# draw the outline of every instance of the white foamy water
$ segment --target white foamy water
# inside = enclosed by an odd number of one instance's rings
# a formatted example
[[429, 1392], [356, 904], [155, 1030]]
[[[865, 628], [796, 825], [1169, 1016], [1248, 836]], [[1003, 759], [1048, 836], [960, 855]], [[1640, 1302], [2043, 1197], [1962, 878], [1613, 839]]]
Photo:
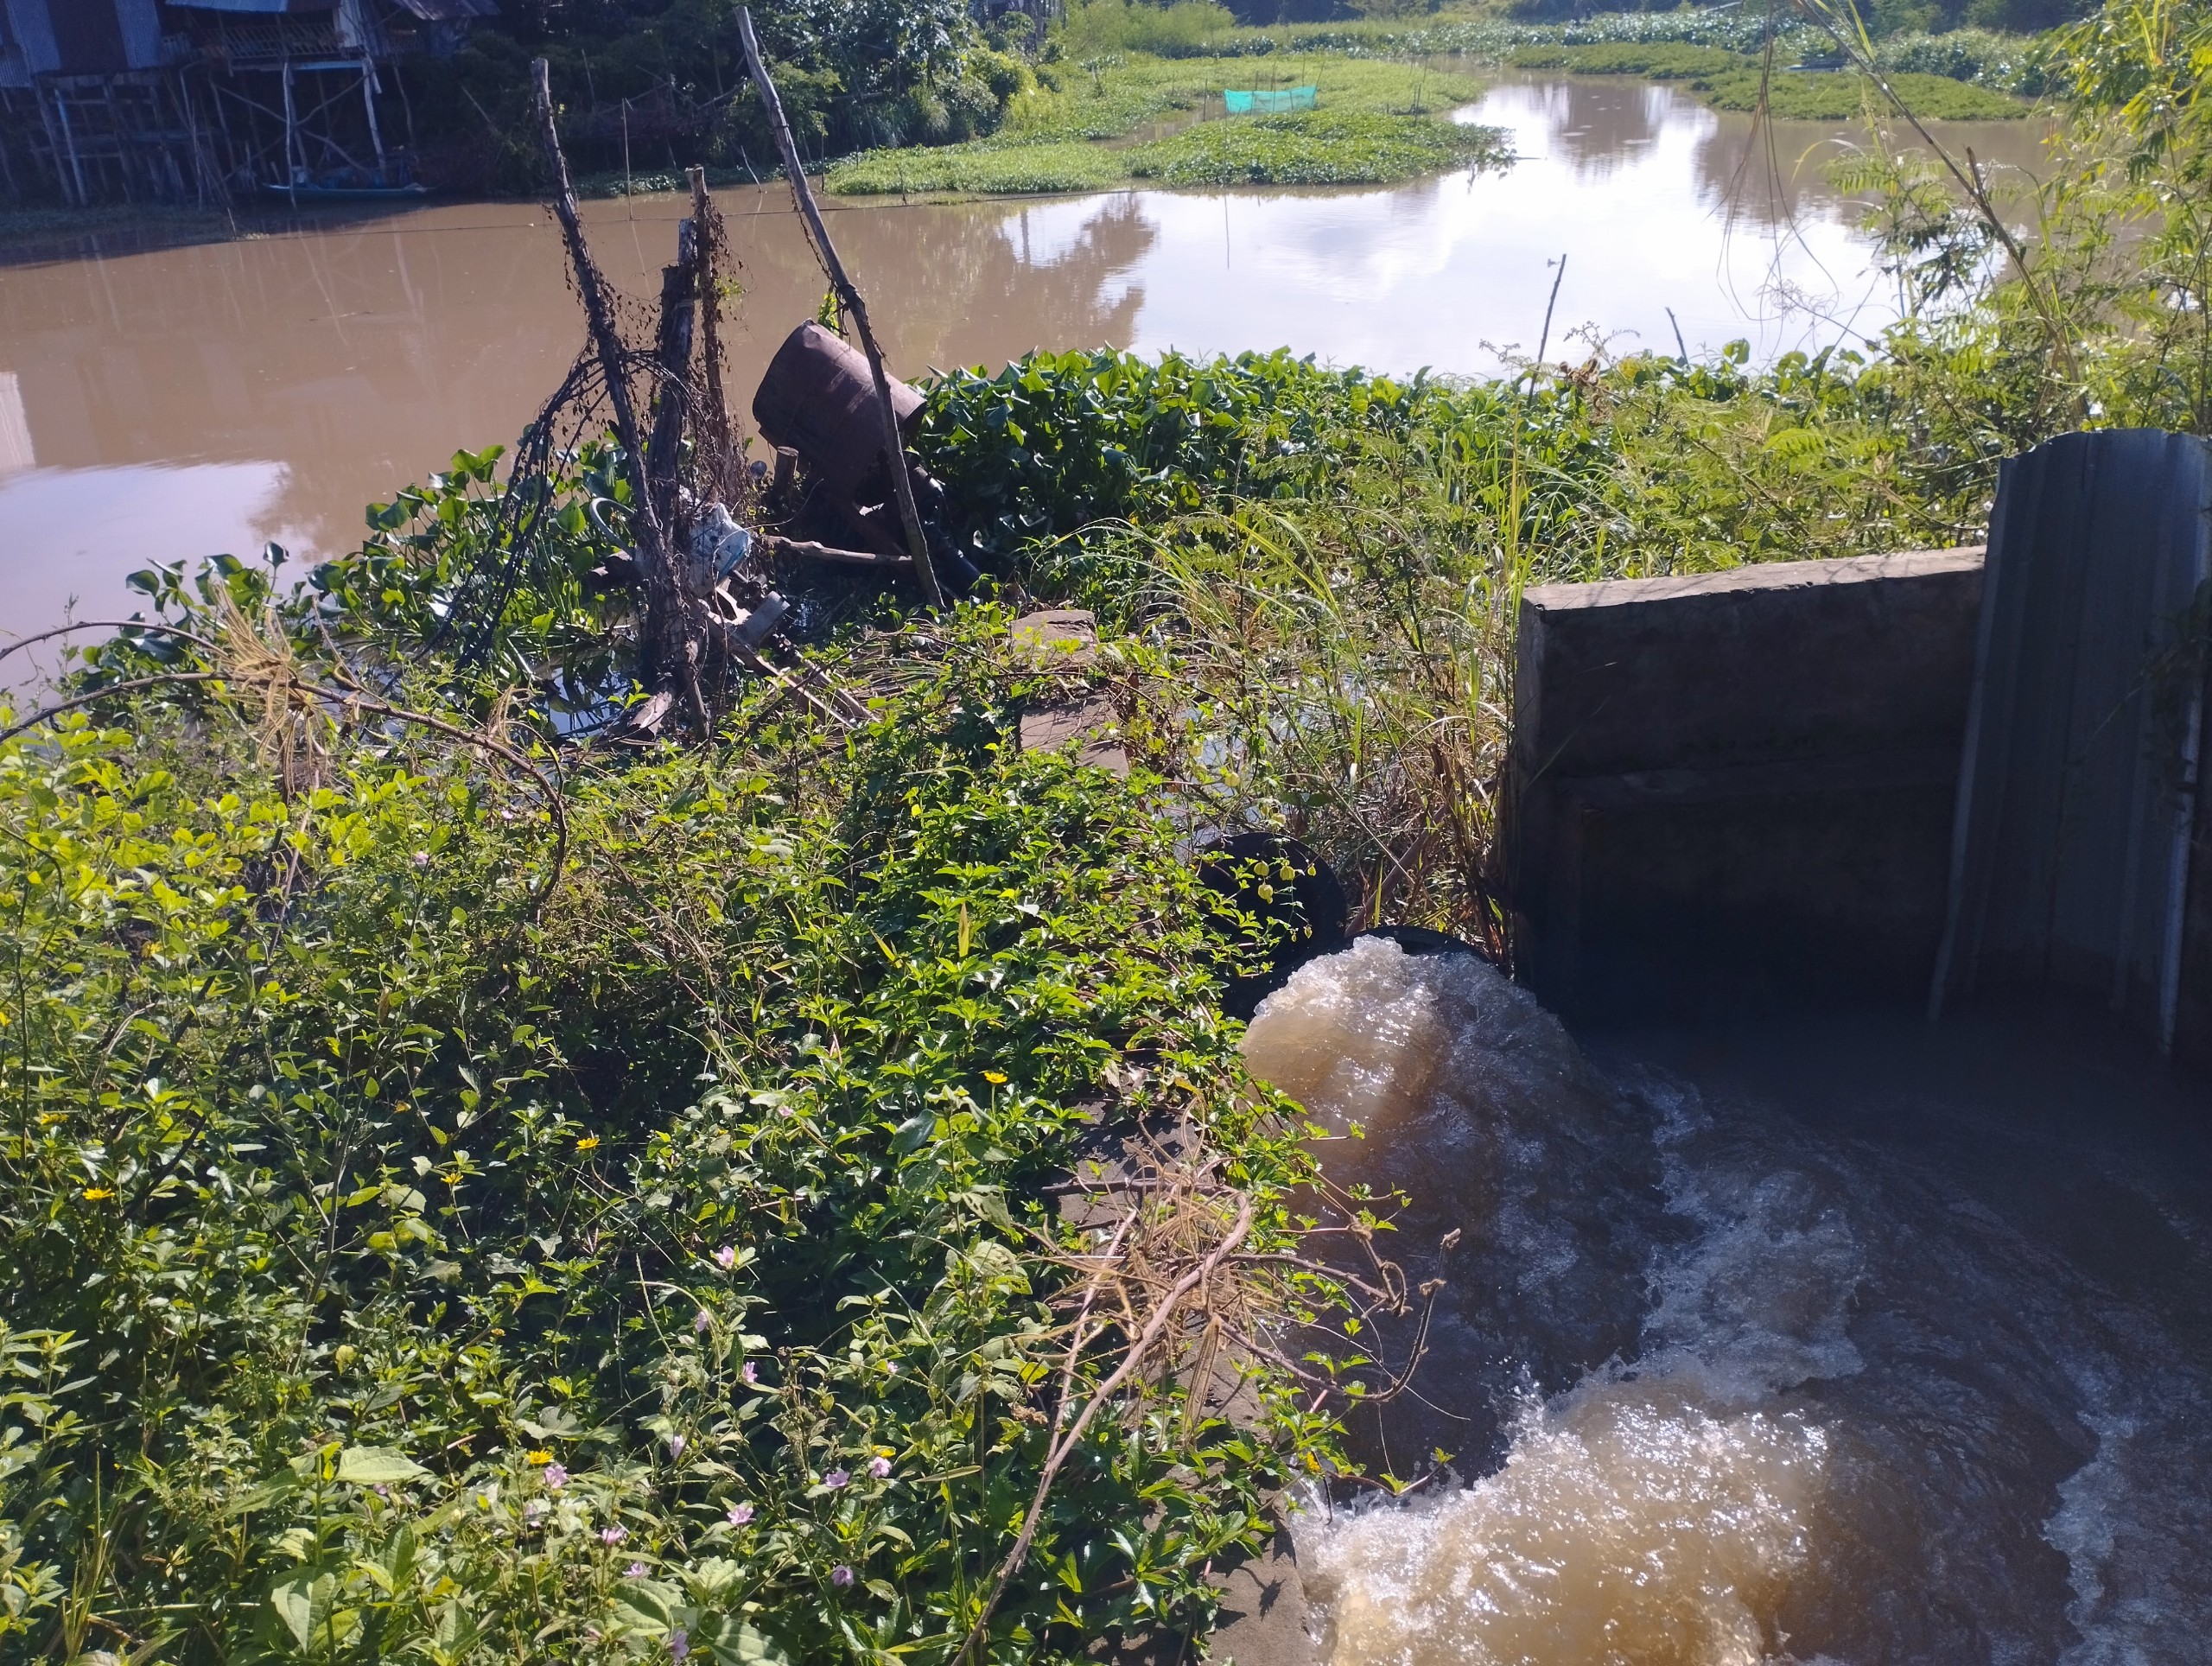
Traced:
[[[1414, 1278], [1448, 1277], [1419, 1392], [1351, 1424], [1362, 1458], [1410, 1476], [1432, 1445], [1456, 1457], [1408, 1504], [1308, 1511], [1296, 1535], [1315, 1631], [1336, 1666], [1510, 1662], [1520, 1666], [1730, 1666], [1760, 1662], [2094, 1666], [2212, 1660], [2211, 1275], [2203, 1170], [2021, 1122], [2035, 1079], [1965, 1091], [1857, 1079], [1858, 1053], [1841, 1048], [1832, 1091], [1697, 1087], [1629, 1051], [1594, 1066], [1529, 995], [1471, 957], [1414, 957], [1369, 938], [1302, 970], [1255, 1017], [1247, 1057], [1334, 1130], [1364, 1129], [1320, 1148], [1331, 1178], [1407, 1193], [1395, 1252]], [[2106, 1082], [2087, 1103], [2116, 1111], [2127, 1089]], [[1809, 1054], [1794, 1079], [1829, 1082]]]
[[1808, 1515], [1826, 1478], [1826, 1436], [1795, 1417], [1750, 1413], [1722, 1419], [1691, 1406], [1612, 1386], [1551, 1410], [1530, 1407], [1501, 1471], [1417, 1507], [1372, 1509], [1304, 1535], [1300, 1548], [1309, 1588], [1328, 1606], [1332, 1659], [1419, 1666], [1517, 1666], [1522, 1662], [1635, 1662], [1662, 1666], [1747, 1666], [1767, 1657], [1780, 1597], [1808, 1561]]

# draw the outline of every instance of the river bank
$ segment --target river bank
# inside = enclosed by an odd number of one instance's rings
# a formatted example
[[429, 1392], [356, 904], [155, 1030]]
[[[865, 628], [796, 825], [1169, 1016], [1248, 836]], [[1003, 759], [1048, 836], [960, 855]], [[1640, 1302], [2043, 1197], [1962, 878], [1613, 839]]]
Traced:
[[[855, 209], [824, 220], [900, 232], [862, 281], [888, 328], [904, 273], [999, 251], [904, 315], [951, 339], [961, 294], [1034, 297], [1039, 269], [1075, 268], [1081, 332], [1030, 314], [1041, 348], [929, 376], [856, 434], [872, 371], [819, 324], [821, 270], [794, 244], [779, 300], [768, 227], [700, 205], [692, 254], [620, 203], [565, 227], [456, 222], [471, 261], [407, 226], [194, 249], [207, 283], [167, 315], [138, 256], [54, 269], [56, 377], [0, 406], [12, 478], [61, 488], [47, 437], [257, 409], [253, 343], [291, 327], [339, 349], [266, 395], [268, 413], [342, 454], [394, 385], [493, 401], [499, 370], [539, 365], [523, 445], [451, 453], [315, 563], [161, 560], [139, 571], [130, 624], [85, 620], [71, 679], [0, 733], [0, 880], [19, 949], [0, 1004], [1, 1651], [358, 1665], [395, 1657], [1071, 1666], [1148, 1643], [1192, 1654], [1217, 1618], [1216, 1576], [1277, 1535], [1291, 1497], [1324, 1523], [1310, 1563], [1342, 1663], [1434, 1646], [1573, 1666], [1630, 1637], [1665, 1666], [1805, 1653], [1999, 1663], [2183, 1650], [2204, 1627], [2205, 1220], [2196, 1105], [2145, 1092], [2073, 1142], [2039, 1128], [2140, 1083], [1999, 1037], [2019, 1076], [1914, 1054], [1892, 1029], [1579, 1042], [1513, 980], [1516, 893], [1499, 839], [1526, 587], [1969, 542], [2004, 458], [2089, 422], [2210, 432], [2204, 221], [2187, 213], [2212, 131], [2183, 123], [2212, 22], [2118, 0], [2075, 84], [2160, 89], [2123, 105], [2082, 94], [2055, 167], [2139, 163], [2124, 215], [2062, 171], [2049, 242], [2020, 249], [1907, 171], [1871, 176], [1892, 232], [1869, 252], [1903, 309], [1846, 349], [1628, 343], [1569, 331], [1552, 299], [1583, 266], [1535, 267], [1523, 349], [1471, 373], [1085, 346], [1150, 215], [1238, 207], [1232, 195], [1094, 199], [1040, 262], [1013, 204]], [[1567, 120], [1552, 179], [1625, 186], [1599, 268], [1653, 289], [1670, 228], [1630, 241], [1636, 152], [1590, 159]], [[762, 421], [798, 458], [748, 458], [731, 425], [758, 377], [721, 348], [749, 333], [793, 357]], [[1284, 193], [1285, 213], [1441, 204], [1532, 175], [1520, 167], [1372, 193]], [[1522, 90], [1547, 113], [1606, 92], [1632, 139], [1675, 95], [1615, 81]], [[1382, 924], [1307, 963], [1246, 1023], [1242, 996], [1282, 956]], [[1676, 179], [1739, 178], [1741, 156], [1686, 143]], [[452, 335], [423, 328], [437, 285], [468, 302]], [[920, 238], [968, 215], [994, 242]], [[1425, 270], [1385, 238], [1376, 270]]]
[[[871, 289], [896, 371], [998, 366], [1044, 344], [1207, 354], [1261, 341], [1393, 373], [1487, 374], [1538, 345], [1556, 276], [1555, 342], [1587, 325], [1619, 351], [1713, 350], [1741, 337], [1761, 365], [1791, 348], [1866, 339], [1893, 315], [1895, 288], [1874, 271], [1852, 200], [1825, 179], [1817, 158], [1846, 152], [1850, 127], [1783, 124], [1770, 130], [1791, 167], [1770, 170], [1751, 119], [1707, 111], [1665, 86], [1521, 73], [1503, 75], [1470, 113], [1510, 135], [1514, 167], [1376, 190], [1118, 193], [1018, 202], [916, 205], [835, 199], [825, 205], [853, 265]], [[14, 377], [24, 447], [5, 459], [0, 495], [16, 537], [0, 582], [0, 623], [53, 622], [71, 595], [95, 612], [124, 602], [123, 576], [147, 564], [282, 544], [304, 565], [354, 547], [362, 507], [443, 464], [453, 435], [486, 443], [517, 435], [577, 344], [549, 219], [525, 205], [454, 205], [319, 219], [255, 240], [140, 251], [120, 232], [54, 258], [0, 267], [0, 372]], [[720, 192], [748, 293], [730, 334], [733, 385], [749, 388], [776, 340], [750, 321], [811, 313], [822, 283], [780, 184]], [[674, 240], [675, 200], [643, 198], [587, 206], [603, 264], [626, 294], [649, 301]], [[1963, 136], [1993, 169], [2034, 165], [2039, 141], [2025, 124], [1999, 124]]]

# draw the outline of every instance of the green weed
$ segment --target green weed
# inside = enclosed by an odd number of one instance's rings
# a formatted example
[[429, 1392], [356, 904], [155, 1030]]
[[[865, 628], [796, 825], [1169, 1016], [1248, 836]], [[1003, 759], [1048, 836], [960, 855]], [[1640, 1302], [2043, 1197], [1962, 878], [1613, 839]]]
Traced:
[[1382, 183], [1504, 158], [1496, 130], [1440, 123], [1417, 117], [1317, 111], [1238, 118], [1202, 124], [1133, 152], [1129, 169], [1135, 177], [1177, 187], [1221, 187], [1240, 185], [1331, 185]]
[[[1777, 68], [1769, 76], [1756, 59], [1719, 48], [1675, 41], [1526, 45], [1514, 48], [1509, 60], [1516, 67], [1559, 69], [1578, 73], [1634, 75], [1656, 79], [1685, 81], [1704, 101], [1721, 109], [1748, 111], [1764, 108], [1780, 118], [1846, 122], [1866, 113], [1872, 87], [1861, 73]], [[2030, 114], [2024, 102], [2005, 92], [1942, 74], [1885, 69], [1885, 78], [1898, 95], [1923, 118], [1993, 120]]]
[[[1013, 100], [1002, 130], [989, 139], [962, 146], [868, 152], [832, 167], [828, 188], [838, 194], [948, 192], [1002, 193], [1095, 189], [1139, 178], [1193, 185], [1235, 183], [1370, 183], [1411, 177], [1497, 154], [1495, 134], [1428, 119], [1480, 96], [1481, 82], [1411, 65], [1322, 58], [1274, 66], [1256, 79], [1251, 63], [1232, 60], [1138, 58], [1097, 64], [1086, 72], [1063, 66], [1060, 87], [1041, 86]], [[1224, 88], [1292, 84], [1316, 86], [1319, 109], [1287, 128], [1275, 118], [1238, 118], [1226, 123], [1198, 119], [1221, 112]], [[1109, 149], [1090, 142], [1126, 139], [1147, 124], [1173, 118], [1198, 121], [1197, 126], [1147, 144]]]

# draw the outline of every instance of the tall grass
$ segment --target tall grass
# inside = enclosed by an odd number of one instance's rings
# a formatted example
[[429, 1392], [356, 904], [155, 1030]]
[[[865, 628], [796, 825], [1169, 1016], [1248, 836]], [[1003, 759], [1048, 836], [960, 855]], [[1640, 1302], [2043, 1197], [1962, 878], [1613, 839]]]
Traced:
[[1114, 353], [1039, 355], [993, 378], [964, 375], [938, 385], [926, 419], [925, 450], [973, 515], [976, 553], [1016, 566], [1039, 593], [1068, 597], [1161, 643], [1176, 669], [1154, 697], [1211, 738], [1185, 772], [1207, 819], [1287, 825], [1319, 848], [1349, 880], [1363, 919], [1446, 926], [1503, 949], [1503, 923], [1488, 865], [1507, 723], [1517, 603], [1527, 583], [1702, 570], [1750, 560], [1848, 555], [1962, 541], [1981, 514], [1978, 476], [1927, 488], [1900, 467], [1900, 444], [1881, 427], [1878, 380], [1849, 363], [1793, 357], [1764, 375], [1745, 372], [1740, 347], [1718, 363], [1689, 366], [1648, 359], [1528, 368], [1518, 382], [1459, 385], [1329, 372], [1284, 354], [1151, 363]]

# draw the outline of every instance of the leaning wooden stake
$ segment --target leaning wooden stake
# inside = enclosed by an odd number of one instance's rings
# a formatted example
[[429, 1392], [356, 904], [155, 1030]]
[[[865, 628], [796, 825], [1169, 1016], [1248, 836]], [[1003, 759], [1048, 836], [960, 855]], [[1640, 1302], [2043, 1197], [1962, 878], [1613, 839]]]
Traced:
[[701, 726], [709, 722], [697, 682], [696, 634], [691, 630], [687, 591], [654, 507], [644, 444], [628, 384], [624, 345], [615, 326], [612, 303], [586, 244], [565, 161], [558, 139], [546, 60], [532, 60], [540, 137], [554, 184], [553, 207], [559, 219], [613, 406], [618, 438], [624, 449], [633, 498], [631, 512], [646, 615], [645, 636], [652, 680], [658, 688], [684, 692]]
[[899, 511], [908, 550], [926, 603], [933, 609], [942, 609], [944, 600], [929, 553], [905, 461], [904, 447], [881, 355], [861, 297], [848, 275], [832, 244], [808, 185], [796, 145], [759, 47], [748, 7], [740, 6], [737, 14], [741, 43], [779, 145], [795, 201], [848, 316], [853, 321], [869, 364], [878, 399], [884, 436], [886, 469]]

